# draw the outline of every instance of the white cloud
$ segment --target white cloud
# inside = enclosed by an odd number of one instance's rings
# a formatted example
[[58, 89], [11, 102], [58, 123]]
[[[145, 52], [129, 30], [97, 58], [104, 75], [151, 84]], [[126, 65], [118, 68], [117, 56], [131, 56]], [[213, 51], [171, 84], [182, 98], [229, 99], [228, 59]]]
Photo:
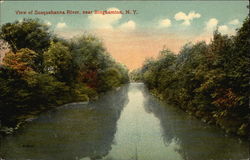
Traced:
[[59, 22], [56, 26], [57, 29], [61, 29], [67, 27], [66, 23], [64, 22]]
[[162, 28], [166, 28], [171, 26], [171, 20], [169, 19], [162, 19], [164, 20], [160, 20], [159, 23], [159, 27]]
[[223, 34], [234, 35], [235, 35], [236, 31], [235, 33], [235, 29], [231, 28], [226, 25], [222, 25], [218, 27], [218, 31]]
[[229, 29], [227, 25], [222, 25], [218, 27], [218, 31], [221, 33], [226, 34], [227, 33]]
[[230, 20], [229, 24], [234, 25], [238, 25], [240, 23], [238, 19], [235, 19], [231, 21]]
[[210, 18], [212, 19], [208, 19], [210, 20], [206, 22], [205, 30], [209, 32], [211, 32], [215, 30], [218, 24], [218, 20], [215, 18]]
[[134, 30], [136, 27], [136, 23], [134, 21], [130, 20], [130, 21], [124, 23], [119, 26], [120, 29], [129, 30]]
[[[52, 23], [48, 21], [46, 24], [49, 26], [53, 25], [52, 24]], [[66, 25], [66, 24], [65, 23], [65, 25]]]
[[196, 43], [198, 41], [203, 41], [203, 40], [207, 42], [208, 43], [209, 43], [213, 36], [213, 32], [215, 31], [218, 26], [219, 21], [215, 18], [210, 18], [209, 20], [205, 22], [205, 25], [202, 33], [200, 33], [200, 35], [195, 38]]
[[190, 25], [192, 20], [196, 18], [200, 18], [201, 16], [200, 14], [193, 11], [189, 12], [188, 14], [182, 13], [184, 12], [179, 12], [175, 14], [174, 18], [176, 19], [174, 20], [181, 21], [185, 21], [181, 24], [188, 26]]
[[[112, 25], [116, 23], [117, 22], [122, 18], [122, 14], [104, 14], [106, 15], [100, 14], [93, 14], [88, 17], [90, 21], [91, 25], [91, 27], [105, 29], [112, 29], [113, 27]], [[120, 11], [119, 9], [115, 8], [110, 8], [106, 11]]]
[[212, 18], [208, 20], [205, 24], [206, 24], [204, 30], [206, 32], [202, 33], [208, 37], [210, 36], [210, 37], [212, 36], [214, 31], [215, 31], [217, 28], [219, 32], [223, 34], [226, 34], [231, 35], [235, 34], [235, 30], [227, 25], [218, 25], [219, 21], [215, 18]]

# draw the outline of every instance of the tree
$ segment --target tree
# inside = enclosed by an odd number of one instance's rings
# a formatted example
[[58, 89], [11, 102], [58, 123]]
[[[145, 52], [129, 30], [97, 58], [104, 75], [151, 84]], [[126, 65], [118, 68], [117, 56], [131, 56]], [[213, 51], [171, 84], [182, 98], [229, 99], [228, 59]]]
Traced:
[[95, 70], [108, 67], [110, 65], [114, 64], [114, 62], [111, 62], [111, 58], [109, 54], [108, 54], [103, 46], [102, 42], [99, 39], [92, 35], [82, 35], [82, 36], [74, 38], [73, 39], [71, 42], [70, 47], [70, 51], [71, 49], [73, 56], [75, 64], [76, 63], [80, 70]]
[[103, 92], [105, 91], [119, 87], [121, 84], [121, 80], [122, 76], [120, 72], [115, 68], [111, 67], [113, 68], [108, 68], [104, 71], [103, 72], [100, 77], [98, 90]]
[[7, 42], [10, 46], [11, 49], [14, 54], [19, 50], [23, 48], [27, 48], [34, 51], [39, 54], [39, 58], [37, 66], [39, 68], [39, 72], [43, 72], [43, 52], [47, 50], [50, 44], [51, 38], [51, 34], [47, 25], [41, 22], [40, 20], [36, 19], [24, 19], [21, 21], [16, 21], [12, 23], [7, 23], [2, 26], [0, 32], [0, 39], [2, 39]]
[[27, 48], [24, 48], [19, 50], [14, 53], [12, 51], [7, 53], [4, 58], [3, 61], [3, 63], [4, 65], [13, 69], [20, 73], [24, 73], [23, 74], [28, 71], [35, 71], [35, 72], [39, 71], [38, 65], [39, 63], [39, 54]]
[[36, 19], [24, 19], [21, 21], [15, 21], [14, 23], [10, 23], [4, 24], [1, 28], [0, 34], [1, 36], [0, 38], [6, 41], [10, 45], [12, 50], [14, 53], [18, 50], [22, 48], [28, 48], [35, 51], [36, 52], [41, 53], [47, 49], [49, 47], [51, 34], [50, 35], [49, 29], [47, 25], [42, 23], [40, 20]]
[[73, 81], [74, 77], [74, 72], [73, 59], [68, 47], [66, 46], [65, 46], [59, 42], [56, 43], [52, 42], [52, 43], [48, 50], [44, 54], [44, 58], [45, 72], [50, 74], [54, 76], [60, 81], [64, 82], [68, 82]]
[[[102, 77], [109, 77], [113, 75], [115, 80], [117, 77], [115, 76], [120, 75], [119, 85], [128, 82], [129, 78], [128, 77], [128, 70], [123, 66], [119, 64], [113, 59], [111, 57], [104, 47], [101, 41], [96, 37], [92, 35], [82, 35], [82, 36], [74, 38], [71, 42], [69, 46], [71, 53], [72, 51], [73, 61], [75, 66], [77, 71], [78, 71], [78, 78], [77, 78], [80, 82], [85, 83], [91, 88], [95, 89], [99, 91], [106, 91], [106, 89], [110, 89], [118, 86], [116, 82], [108, 84], [106, 83], [109, 83], [105, 81], [108, 79]], [[110, 72], [110, 68], [116, 68], [117, 74], [109, 74]], [[111, 88], [110, 84], [115, 84]], [[107, 87], [103, 87], [103, 85], [105, 86]]]

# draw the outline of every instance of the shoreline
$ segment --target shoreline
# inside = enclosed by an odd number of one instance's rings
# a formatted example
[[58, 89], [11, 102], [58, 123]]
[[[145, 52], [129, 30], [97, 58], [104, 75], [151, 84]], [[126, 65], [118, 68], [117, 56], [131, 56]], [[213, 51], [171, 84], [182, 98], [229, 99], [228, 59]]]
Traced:
[[164, 99], [162, 95], [155, 90], [150, 90], [147, 88], [148, 89], [150, 94], [155, 97], [161, 101], [162, 101], [167, 104], [172, 105], [177, 108], [181, 109], [183, 111], [187, 114], [197, 119], [203, 123], [217, 127], [223, 131], [225, 136], [229, 136], [227, 135], [233, 136], [239, 138], [243, 140], [250, 141], [250, 138], [248, 134], [247, 136], [247, 133], [243, 135], [241, 135], [236, 132], [228, 131], [228, 129], [233, 129], [231, 128], [224, 127], [216, 123], [216, 119], [212, 116], [208, 114], [205, 113], [207, 112], [203, 112], [198, 110], [190, 111], [192, 110], [187, 110], [181, 107], [178, 107], [177, 104], [172, 103]]
[[54, 109], [58, 109], [59, 107], [63, 107], [70, 104], [86, 104], [86, 105], [90, 102], [88, 101], [81, 101], [77, 102], [73, 101], [75, 102], [68, 102], [55, 106], [57, 105], [48, 105], [48, 107], [43, 107], [38, 110], [27, 112], [27, 114], [22, 114], [16, 117], [16, 121], [17, 121], [15, 125], [13, 126], [6, 126], [8, 125], [1, 126], [1, 123], [0, 126], [0, 137], [3, 136], [11, 135], [16, 133], [16, 131], [17, 131], [26, 124], [36, 119], [43, 113], [50, 111]]
[[1, 122], [0, 125], [0, 138], [6, 136], [15, 134], [19, 129], [23, 127], [28, 123], [36, 119], [43, 113], [50, 111], [54, 109], [57, 109], [61, 107], [66, 107], [69, 105], [73, 105], [78, 104], [87, 105], [91, 102], [98, 100], [100, 96], [101, 96], [110, 91], [115, 90], [117, 91], [121, 89], [121, 86], [128, 84], [126, 83], [127, 84], [122, 84], [122, 85], [118, 87], [108, 91], [100, 93], [95, 97], [90, 98], [90, 101], [74, 101], [66, 102], [62, 104], [55, 106], [57, 105], [48, 105], [48, 107], [43, 107], [39, 109], [41, 110], [31, 111], [29, 113], [21, 115], [16, 117], [17, 121], [18, 122], [14, 125], [16, 126], [1, 126]]

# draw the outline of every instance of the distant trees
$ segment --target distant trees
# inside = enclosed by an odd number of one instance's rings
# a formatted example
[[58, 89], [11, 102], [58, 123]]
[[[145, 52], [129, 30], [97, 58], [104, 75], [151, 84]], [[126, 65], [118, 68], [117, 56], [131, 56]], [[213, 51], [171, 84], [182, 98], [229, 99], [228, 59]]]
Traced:
[[164, 49], [160, 52], [160, 56], [156, 59], [147, 60], [140, 71], [141, 78], [152, 92], [157, 93], [160, 97], [169, 101], [192, 113], [196, 116], [210, 123], [215, 123], [223, 128], [228, 132], [246, 136], [250, 128], [250, 110], [249, 105], [250, 83], [250, 53], [249, 55], [250, 47], [250, 24], [249, 17], [247, 17], [244, 22], [242, 27], [237, 30], [236, 36], [229, 37], [228, 35], [223, 35], [216, 31], [215, 30], [213, 40], [208, 45], [204, 42], [199, 42], [195, 44], [186, 44], [182, 49], [179, 54], [175, 55], [169, 51]]
[[132, 70], [129, 74], [129, 78], [131, 82], [141, 82], [142, 81], [141, 70], [142, 69], [134, 69], [136, 70]]
[[24, 19], [23, 21], [4, 24], [1, 28], [0, 32], [2, 41], [6, 42], [10, 45], [11, 51], [6, 54], [0, 67], [0, 119], [3, 125], [15, 124], [18, 120], [20, 115], [27, 114], [33, 111], [39, 111], [43, 108], [47, 108], [54, 105], [58, 105], [74, 101], [87, 101], [91, 99], [95, 99], [100, 92], [104, 92], [117, 87], [128, 82], [128, 70], [123, 66], [113, 60], [99, 39], [92, 35], [84, 34], [69, 41], [57, 37], [51, 34], [48, 27], [41, 21], [37, 19]]

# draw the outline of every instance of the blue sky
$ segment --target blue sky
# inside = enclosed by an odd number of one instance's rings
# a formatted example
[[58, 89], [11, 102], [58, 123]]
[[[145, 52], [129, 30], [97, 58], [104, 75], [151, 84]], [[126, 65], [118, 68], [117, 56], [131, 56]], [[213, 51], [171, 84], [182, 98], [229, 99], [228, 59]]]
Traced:
[[[141, 62], [133, 62], [135, 65], [129, 68], [135, 68], [140, 66], [143, 60], [149, 56], [156, 56], [164, 44], [176, 53], [182, 46], [189, 41], [196, 42], [194, 41], [204, 40], [208, 41], [211, 37], [213, 30], [217, 27], [221, 33], [233, 35], [235, 33], [235, 29], [240, 27], [243, 21], [246, 17], [248, 13], [247, 5], [249, 1], [91, 1], [37, 1], [5, 1], [1, 3], [1, 15], [0, 19], [2, 24], [29, 17], [32, 18], [39, 18], [49, 25], [54, 32], [60, 36], [67, 38], [86, 32], [94, 33], [102, 39], [107, 49], [118, 61], [127, 64], [131, 56]], [[75, 15], [15, 15], [17, 10], [24, 11], [29, 11], [33, 10], [44, 11], [76, 10], [80, 11], [87, 10], [137, 10], [138, 14], [122, 15], [82, 15], [84, 14]], [[121, 51], [118, 49], [125, 46], [128, 46]], [[150, 48], [142, 47], [144, 43]], [[121, 52], [119, 54], [114, 52]], [[126, 57], [125, 55], [131, 55]]]

